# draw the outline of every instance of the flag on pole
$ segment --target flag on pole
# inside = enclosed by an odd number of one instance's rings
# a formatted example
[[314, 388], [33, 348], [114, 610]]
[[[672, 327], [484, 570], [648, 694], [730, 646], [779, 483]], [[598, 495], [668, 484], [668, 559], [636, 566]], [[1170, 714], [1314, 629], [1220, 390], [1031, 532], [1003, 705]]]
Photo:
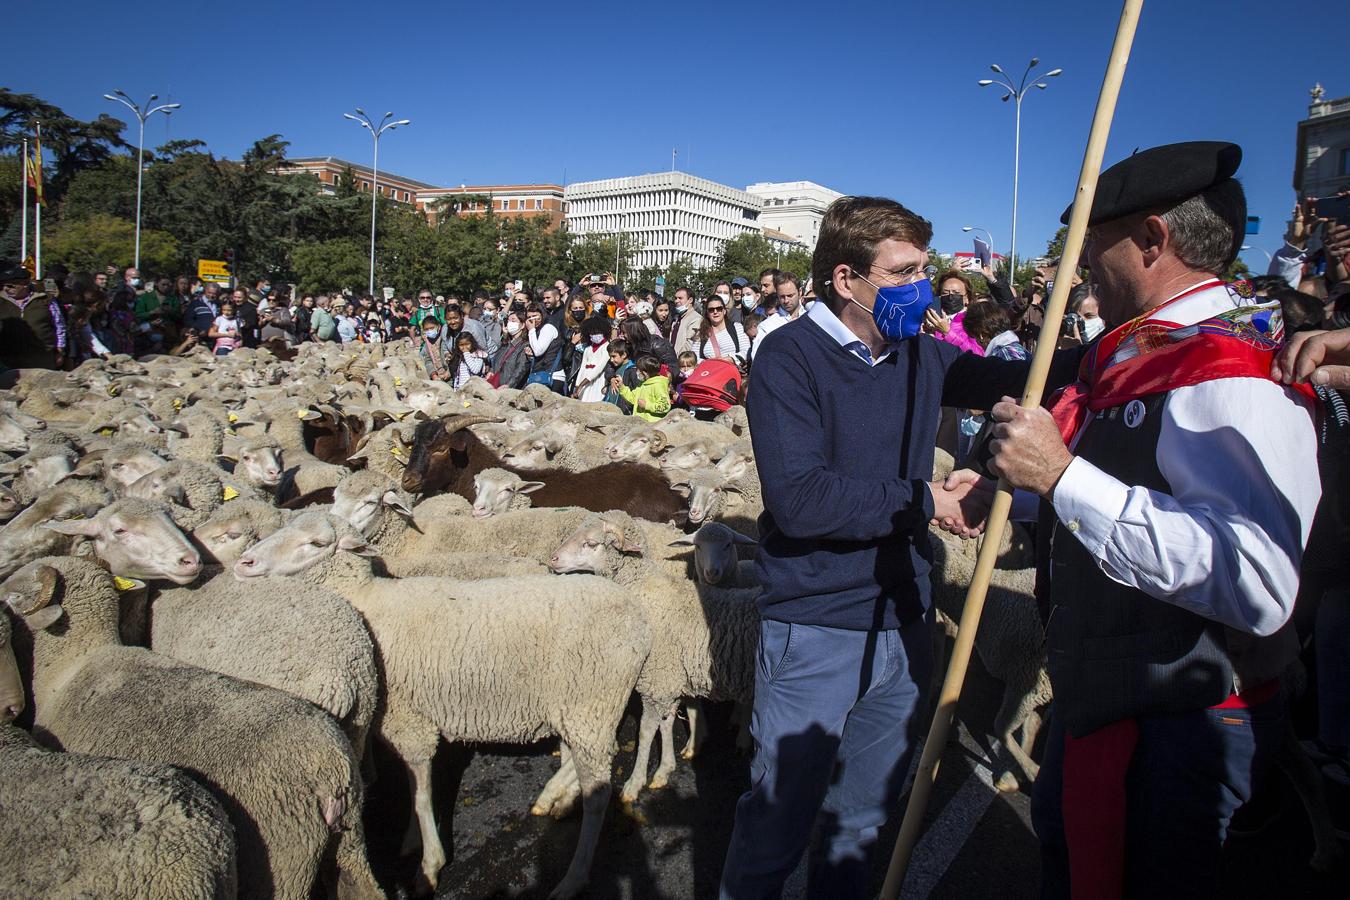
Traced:
[[45, 198], [43, 188], [42, 158], [40, 142], [40, 128], [34, 140], [34, 150], [32, 158], [26, 158], [25, 162], [27, 169], [27, 184], [34, 192], [38, 204], [45, 205]]

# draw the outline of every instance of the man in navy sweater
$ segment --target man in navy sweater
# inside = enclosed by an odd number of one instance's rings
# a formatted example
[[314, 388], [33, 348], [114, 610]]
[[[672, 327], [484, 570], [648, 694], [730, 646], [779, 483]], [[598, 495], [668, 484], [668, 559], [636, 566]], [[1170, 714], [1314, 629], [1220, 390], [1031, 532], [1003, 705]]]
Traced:
[[[926, 529], [931, 520], [969, 537], [979, 530], [991, 496], [962, 485], [954, 492], [930, 482], [941, 405], [988, 409], [1004, 395], [1018, 395], [1026, 378], [1027, 364], [981, 359], [917, 332], [931, 296], [923, 270], [932, 229], [928, 222], [891, 199], [846, 196], [833, 204], [824, 217], [811, 269], [820, 297], [806, 316], [774, 332], [758, 350], [747, 405], [764, 502], [757, 570], [764, 588], [752, 728], [756, 743], [751, 789], [740, 799], [720, 891], [725, 900], [777, 897], [816, 829], [810, 861], [808, 897], [863, 897], [869, 889], [871, 849], [900, 792], [912, 755], [931, 668], [930, 547]], [[1051, 380], [1067, 381], [1070, 371], [1059, 365]]]

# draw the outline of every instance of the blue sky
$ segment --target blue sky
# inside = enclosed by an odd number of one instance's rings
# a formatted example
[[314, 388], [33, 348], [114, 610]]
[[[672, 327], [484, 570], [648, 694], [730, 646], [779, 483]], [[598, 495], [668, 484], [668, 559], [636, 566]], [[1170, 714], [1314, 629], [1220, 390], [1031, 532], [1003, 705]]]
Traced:
[[[12, 33], [46, 36], [53, 55], [21, 70], [11, 58], [0, 84], [42, 96], [81, 118], [121, 110], [101, 97], [118, 86], [140, 100], [154, 92], [184, 105], [169, 123], [158, 117], [147, 128], [148, 146], [173, 138], [201, 138], [218, 154], [235, 157], [254, 139], [276, 131], [291, 141], [291, 155], [332, 155], [368, 163], [371, 139], [340, 115], [356, 106], [413, 120], [381, 141], [381, 168], [436, 184], [577, 181], [666, 170], [677, 147], [680, 169], [739, 188], [756, 181], [813, 180], [841, 192], [892, 195], [933, 221], [937, 250], [969, 250], [961, 225], [986, 226], [1002, 251], [1010, 240], [1013, 109], [994, 88], [976, 86], [996, 61], [1017, 78], [1032, 55], [1065, 73], [1024, 101], [1018, 252], [1039, 254], [1071, 195], [1119, 10], [1115, 2], [965, 3], [856, 2], [658, 3], [473, 2], [283, 3], [246, 0], [212, 6], [153, 0], [122, 2], [10, 0], [7, 21]], [[1319, 80], [1332, 97], [1350, 94], [1350, 74], [1303, 14], [1283, 15], [1268, 2], [1152, 2], [1146, 3], [1108, 146], [1107, 164], [1141, 147], [1188, 139], [1227, 139], [1244, 146], [1243, 178], [1252, 214], [1264, 217], [1256, 246], [1276, 250], [1292, 200], [1295, 123], [1306, 115], [1309, 88]]]

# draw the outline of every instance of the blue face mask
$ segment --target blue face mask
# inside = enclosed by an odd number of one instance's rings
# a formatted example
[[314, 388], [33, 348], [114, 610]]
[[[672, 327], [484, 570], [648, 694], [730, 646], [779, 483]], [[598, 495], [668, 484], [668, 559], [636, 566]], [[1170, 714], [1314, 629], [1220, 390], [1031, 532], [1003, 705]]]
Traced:
[[[915, 336], [920, 332], [926, 311], [933, 301], [931, 282], [926, 278], [921, 278], [910, 285], [879, 287], [859, 274], [859, 278], [877, 289], [878, 293], [873, 307], [870, 311], [880, 334], [889, 341], [897, 341]], [[852, 300], [855, 304], [865, 309], [857, 300]]]

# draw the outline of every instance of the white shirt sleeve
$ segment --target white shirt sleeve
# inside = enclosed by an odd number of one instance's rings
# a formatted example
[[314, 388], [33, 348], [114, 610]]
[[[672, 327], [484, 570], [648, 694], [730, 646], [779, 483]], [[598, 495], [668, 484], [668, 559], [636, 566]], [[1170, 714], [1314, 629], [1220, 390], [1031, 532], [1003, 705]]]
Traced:
[[558, 330], [551, 324], [545, 322], [538, 331], [531, 330], [528, 335], [529, 344], [534, 354], [538, 357], [545, 353], [558, 335]]
[[1302, 554], [1321, 492], [1317, 463], [1317, 440], [1309, 404], [1281, 386], [1261, 379], [1233, 377], [1175, 389], [1164, 408], [1157, 454], [1159, 469], [1171, 487], [1171, 495], [1125, 484], [1083, 459], [1075, 457], [1056, 487], [1052, 501], [1058, 517], [1112, 580], [1248, 634], [1270, 635], [1284, 624], [1292, 612]]

